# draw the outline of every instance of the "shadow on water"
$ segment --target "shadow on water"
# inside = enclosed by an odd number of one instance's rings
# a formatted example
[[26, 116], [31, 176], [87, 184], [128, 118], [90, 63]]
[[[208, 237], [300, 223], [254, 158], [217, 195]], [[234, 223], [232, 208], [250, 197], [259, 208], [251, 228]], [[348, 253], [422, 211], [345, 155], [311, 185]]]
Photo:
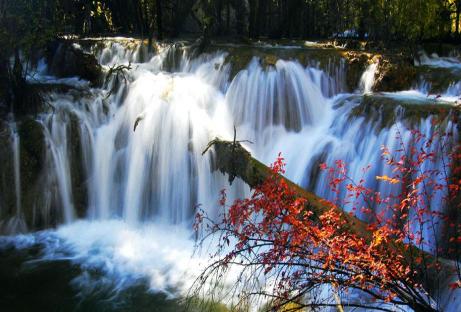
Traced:
[[176, 300], [169, 299], [165, 294], [149, 292], [147, 281], [141, 279], [133, 286], [117, 291], [115, 285], [106, 280], [93, 287], [81, 287], [78, 282], [82, 277], [90, 275], [94, 280], [100, 280], [104, 277], [96, 271], [86, 272], [78, 265], [74, 264], [69, 260], [39, 260], [41, 252], [41, 245], [35, 245], [25, 249], [17, 249], [12, 246], [0, 249], [0, 311], [152, 311], [156, 312], [185, 311], [184, 307]]

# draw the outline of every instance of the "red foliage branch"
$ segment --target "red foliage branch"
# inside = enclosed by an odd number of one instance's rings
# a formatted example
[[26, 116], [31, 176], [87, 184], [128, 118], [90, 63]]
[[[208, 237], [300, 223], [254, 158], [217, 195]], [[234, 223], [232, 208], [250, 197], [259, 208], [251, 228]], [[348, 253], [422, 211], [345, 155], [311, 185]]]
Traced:
[[[411, 258], [406, 257], [389, 247], [396, 243], [412, 243], [424, 250], [427, 229], [435, 230], [439, 222], [450, 221], [440, 210], [431, 210], [430, 202], [437, 192], [443, 192], [443, 201], [450, 204], [458, 198], [461, 182], [457, 177], [461, 156], [460, 147], [448, 153], [447, 166], [452, 172], [434, 170], [424, 164], [436, 161], [437, 156], [433, 151], [433, 143], [443, 150], [449, 147], [443, 140], [435, 140], [437, 133], [430, 139], [415, 131], [413, 135], [414, 141], [408, 152], [403, 148], [393, 155], [384, 147], [383, 154], [386, 165], [392, 168], [393, 176], [379, 176], [375, 178], [381, 182], [401, 186], [399, 192], [384, 197], [378, 192], [365, 186], [364, 179], [356, 183], [348, 177], [345, 163], [338, 160], [332, 168], [323, 163], [320, 167], [328, 172], [331, 190], [339, 195], [345, 186], [347, 192], [343, 202], [353, 203], [352, 215], [358, 210], [363, 213], [373, 215], [367, 229], [373, 234], [370, 241], [351, 232], [346, 221], [333, 203], [329, 203], [331, 209], [319, 215], [314, 215], [306, 199], [297, 197], [280, 175], [285, 173], [283, 159], [280, 155], [271, 167], [272, 173], [262, 184], [256, 187], [249, 198], [235, 200], [228, 208], [225, 190], [221, 194], [220, 204], [226, 211], [219, 222], [212, 221], [202, 212], [197, 215], [197, 225], [203, 225], [207, 221], [208, 235], [220, 235], [218, 251], [213, 257], [216, 261], [206, 269], [199, 280], [203, 283], [215, 273], [220, 278], [231, 265], [237, 265], [257, 276], [264, 275], [271, 286], [270, 292], [256, 289], [254, 283], [244, 284], [239, 290], [240, 294], [269, 296], [275, 309], [295, 301], [298, 307], [332, 305], [331, 299], [306, 300], [306, 296], [323, 285], [328, 285], [336, 292], [346, 293], [356, 290], [372, 299], [361, 303], [343, 303], [344, 306], [367, 306], [384, 311], [389, 304], [407, 306], [419, 311], [436, 311], [437, 307], [420, 282], [420, 276], [428, 269], [439, 269], [439, 261], [429, 262], [418, 254]], [[449, 253], [456, 253], [461, 242], [460, 226], [451, 232]], [[436, 244], [435, 250], [431, 250], [437, 258], [442, 249]], [[453, 289], [459, 287], [461, 282], [450, 284]]]

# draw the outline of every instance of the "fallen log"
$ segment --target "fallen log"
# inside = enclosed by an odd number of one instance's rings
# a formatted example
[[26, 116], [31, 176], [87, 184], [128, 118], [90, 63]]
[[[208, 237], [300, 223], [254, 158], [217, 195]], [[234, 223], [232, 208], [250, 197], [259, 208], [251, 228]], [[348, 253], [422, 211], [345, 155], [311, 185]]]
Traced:
[[[224, 141], [216, 138], [209, 143], [203, 154], [205, 154], [208, 150], [213, 149], [213, 170], [218, 170], [224, 174], [228, 174], [230, 184], [237, 176], [252, 188], [256, 187], [266, 180], [272, 173], [271, 169], [256, 159], [241, 145], [239, 141]], [[430, 294], [439, 295], [439, 291], [449, 291], [449, 284], [457, 280], [457, 267], [454, 261], [443, 259], [432, 255], [410, 244], [390, 242], [388, 247], [396, 252], [404, 256], [407, 262], [415, 266], [419, 266], [414, 262], [417, 257], [423, 259], [422, 263], [424, 267], [420, 265], [418, 269], [421, 271], [418, 282], [423, 285], [426, 291]], [[280, 176], [288, 184], [290, 189], [298, 196], [307, 200], [310, 209], [317, 217], [328, 211], [332, 208], [339, 212], [342, 218], [347, 221], [347, 225], [346, 230], [365, 239], [367, 242], [371, 242], [373, 238], [373, 234], [366, 223], [341, 209], [341, 207], [333, 206], [324, 199], [304, 189], [295, 183], [284, 177]]]
[[[271, 169], [253, 157], [239, 142], [223, 141], [219, 139], [213, 139], [208, 145], [203, 153], [206, 153], [212, 146], [214, 149], [214, 156], [213, 169], [228, 174], [230, 184], [237, 177], [243, 180], [246, 184], [252, 188], [256, 187], [266, 180], [272, 173]], [[332, 208], [325, 200], [299, 186], [285, 177], [281, 176], [295, 193], [299, 197], [307, 199], [309, 206], [316, 215], [320, 215], [328, 211]], [[347, 221], [350, 229], [352, 232], [360, 235], [368, 240], [372, 238], [372, 233], [367, 228], [367, 224], [336, 207], [336, 208]]]

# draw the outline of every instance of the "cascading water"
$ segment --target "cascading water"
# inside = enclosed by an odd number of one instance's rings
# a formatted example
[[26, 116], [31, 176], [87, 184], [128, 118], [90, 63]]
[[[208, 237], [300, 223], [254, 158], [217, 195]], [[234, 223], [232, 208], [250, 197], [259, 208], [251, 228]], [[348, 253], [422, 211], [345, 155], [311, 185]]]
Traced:
[[14, 186], [10, 186], [14, 188], [15, 206], [14, 204], [15, 211], [14, 215], [10, 218], [6, 220], [1, 220], [0, 225], [5, 233], [23, 233], [27, 231], [27, 226], [24, 221], [22, 207], [21, 175], [20, 160], [20, 154], [21, 150], [20, 145], [20, 135], [19, 135], [16, 122], [12, 121], [9, 123], [9, 127], [11, 147], [13, 164]]
[[375, 82], [375, 78], [378, 66], [378, 63], [374, 63], [370, 65], [369, 65], [367, 69], [363, 74], [360, 80], [360, 90], [365, 94], [370, 94], [372, 91], [372, 86], [373, 88]]
[[19, 216], [21, 215], [21, 188], [20, 165], [20, 138], [14, 123], [11, 129], [12, 137], [13, 152], [14, 162], [14, 178], [15, 186], [16, 206], [16, 215]]
[[453, 56], [444, 57], [440, 57], [437, 53], [433, 53], [433, 54], [429, 56], [424, 51], [419, 53], [419, 59], [415, 61], [416, 65], [420, 65], [420, 66], [424, 65], [432, 67], [447, 68], [457, 68], [455, 69], [461, 68], [461, 66], [460, 62], [458, 58]]
[[[426, 73], [429, 77], [422, 76], [419, 83], [414, 88], [411, 92], [399, 92], [403, 95], [411, 99], [423, 100], [430, 98], [437, 102], [453, 102], [459, 105], [461, 90], [461, 62], [459, 58], [454, 56], [446, 57], [439, 57], [436, 53], [429, 56], [424, 52], [420, 52], [419, 57], [415, 62], [415, 65], [421, 69], [423, 73]], [[439, 81], [443, 81], [442, 85]], [[431, 77], [432, 74], [436, 77]]]
[[[201, 155], [208, 142], [216, 136], [226, 139], [232, 139], [234, 125], [239, 139], [250, 140], [255, 144], [245, 144], [258, 159], [270, 164], [281, 151], [287, 162], [287, 177], [326, 198], [333, 198], [325, 174], [316, 172], [320, 161], [332, 165], [338, 158], [348, 163], [348, 174], [355, 180], [361, 179], [362, 169], [371, 164], [380, 163], [381, 146], [386, 145], [394, 152], [402, 144], [408, 148], [410, 132], [405, 126], [404, 117], [398, 115], [393, 125], [385, 127], [352, 112], [361, 103], [362, 95], [342, 94], [343, 74], [341, 70], [331, 71], [336, 77], [314, 67], [304, 67], [296, 61], [277, 61], [275, 66], [263, 69], [257, 57], [230, 81], [231, 66], [226, 61], [227, 53], [221, 52], [193, 57], [191, 51], [175, 46], [160, 47], [158, 53], [150, 54], [144, 47], [129, 40], [105, 40], [90, 48], [107, 72], [116, 65], [123, 64], [130, 68], [119, 76], [107, 77], [104, 88], [90, 88], [83, 81], [57, 79], [46, 75], [46, 68], [34, 79], [48, 83], [64, 83], [76, 89], [67, 94], [53, 93], [48, 98], [53, 109], [38, 118], [43, 127], [46, 146], [46, 163], [38, 214], [54, 215], [68, 225], [35, 237], [29, 236], [20, 240], [21, 244], [41, 243], [48, 246], [46, 258], [61, 257], [62, 253], [86, 267], [101, 267], [107, 272], [121, 277], [119, 287], [123, 287], [127, 276], [148, 276], [152, 288], [169, 292], [170, 287], [187, 288], [189, 281], [179, 281], [178, 272], [183, 273], [184, 250], [192, 250], [193, 243], [185, 230], [190, 226], [196, 205], [201, 204], [213, 217], [220, 189], [228, 188], [231, 199], [249, 194], [248, 188], [239, 181], [229, 187], [226, 177], [211, 170], [212, 154]], [[393, 190], [375, 180], [375, 176], [390, 175], [387, 168], [378, 166], [369, 171], [365, 179], [383, 194]], [[368, 96], [371, 91], [377, 64], [372, 64], [363, 75], [359, 88]], [[430, 118], [421, 118], [414, 126], [428, 137], [433, 130]], [[86, 207], [77, 207], [76, 182], [85, 186]], [[168, 248], [164, 235], [178, 238]], [[440, 198], [434, 198], [431, 206], [441, 209]], [[438, 237], [431, 234], [430, 252]], [[159, 254], [159, 258], [153, 261], [151, 253]], [[75, 222], [77, 216], [83, 217], [87, 220]], [[442, 166], [439, 161], [434, 164], [434, 168]], [[47, 233], [58, 241], [47, 239]]]

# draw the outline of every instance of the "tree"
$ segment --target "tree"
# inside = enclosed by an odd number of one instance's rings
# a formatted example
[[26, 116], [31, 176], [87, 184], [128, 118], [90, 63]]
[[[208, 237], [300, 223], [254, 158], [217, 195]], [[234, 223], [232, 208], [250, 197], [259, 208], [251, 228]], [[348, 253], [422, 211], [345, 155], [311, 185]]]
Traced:
[[[56, 17], [59, 11], [56, 1], [22, 0], [15, 1], [2, 1], [0, 5], [0, 45], [2, 48], [0, 52], [0, 95], [4, 103], [10, 104], [13, 111], [20, 114], [36, 110], [36, 106], [40, 101], [38, 93], [33, 90], [28, 84], [26, 79], [37, 59], [38, 54], [55, 35], [60, 24], [57, 21]], [[13, 62], [10, 62], [10, 58], [13, 58]]]
[[[284, 174], [284, 163], [281, 157], [271, 166], [272, 172], [253, 192], [249, 198], [235, 200], [228, 208], [225, 190], [221, 195], [220, 205], [224, 210], [221, 217], [216, 222], [202, 212], [197, 214], [196, 228], [204, 231], [204, 238], [219, 237], [217, 252], [212, 255], [212, 263], [203, 271], [194, 288], [195, 295], [206, 289], [206, 284], [219, 285], [228, 270], [238, 267], [240, 272], [231, 290], [225, 289], [226, 293], [239, 294], [237, 306], [246, 305], [263, 297], [269, 300], [270, 308], [277, 310], [291, 304], [290, 309], [339, 305], [352, 307], [363, 306], [378, 310], [391, 311], [393, 305], [408, 306], [417, 311], [436, 311], [441, 277], [445, 274], [457, 274], [459, 280], [451, 283], [450, 288], [461, 288], [461, 269], [452, 268], [454, 272], [444, 272], [442, 255], [458, 260], [461, 241], [461, 226], [448, 223], [448, 215], [429, 205], [433, 197], [441, 195], [445, 203], [460, 210], [459, 191], [461, 186], [460, 171], [461, 148], [450, 146], [453, 129], [438, 130], [429, 138], [414, 130], [410, 150], [401, 150], [398, 154], [390, 155], [387, 149], [383, 148], [383, 162], [394, 171], [394, 176], [380, 176], [375, 178], [384, 183], [394, 186], [401, 190], [385, 196], [365, 186], [365, 181], [351, 181], [347, 174], [346, 164], [339, 160], [332, 168], [323, 163], [320, 167], [330, 175], [330, 187], [339, 195], [346, 189], [346, 196], [342, 196], [352, 207], [350, 214], [369, 218], [368, 230], [371, 234], [370, 238], [352, 231], [349, 222], [343, 217], [333, 202], [327, 203], [331, 208], [318, 215], [314, 211], [306, 199], [298, 196], [284, 179], [278, 174]], [[451, 246], [445, 251], [433, 239], [432, 232], [444, 222], [451, 232], [449, 239]], [[341, 301], [341, 296], [352, 292], [358, 292], [365, 301]], [[441, 156], [446, 163], [441, 170], [430, 169], [430, 162], [439, 161]], [[316, 297], [321, 291], [321, 287], [327, 287], [333, 295], [329, 297]], [[211, 292], [216, 295], [217, 289], [212, 287]], [[426, 254], [423, 250], [430, 250], [431, 254]], [[430, 240], [432, 248], [427, 248]]]

